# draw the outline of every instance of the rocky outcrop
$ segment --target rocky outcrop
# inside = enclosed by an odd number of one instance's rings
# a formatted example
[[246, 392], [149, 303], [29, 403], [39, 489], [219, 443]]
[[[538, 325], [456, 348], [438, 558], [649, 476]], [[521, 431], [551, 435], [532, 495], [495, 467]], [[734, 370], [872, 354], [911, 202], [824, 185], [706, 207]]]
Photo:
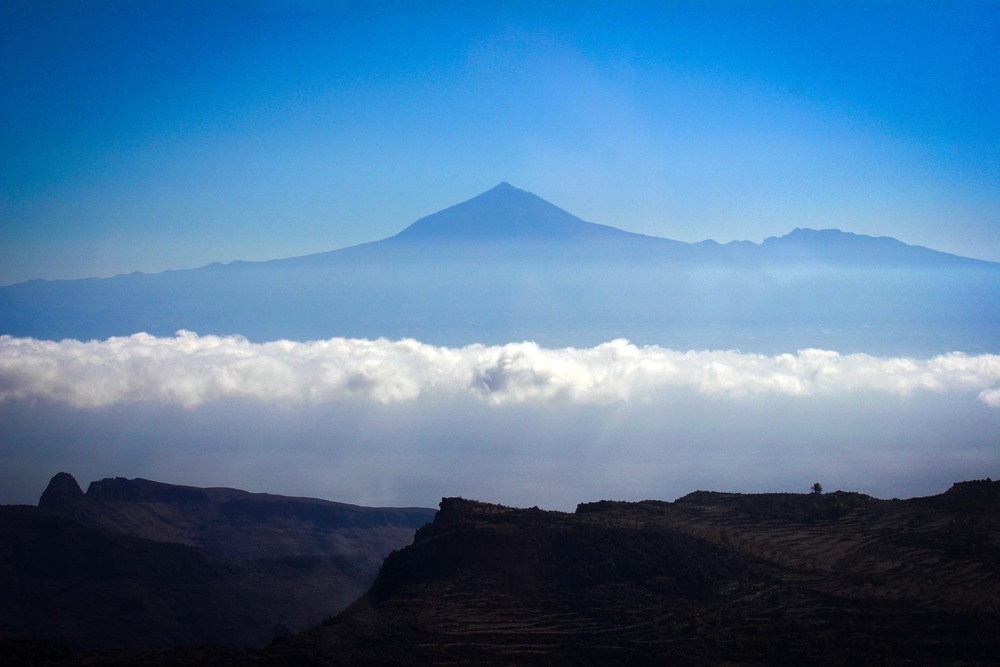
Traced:
[[[456, 498], [444, 498], [434, 522], [418, 531], [412, 545], [389, 555], [369, 592], [319, 628], [277, 639], [264, 649], [240, 653], [183, 649], [138, 655], [146, 664], [188, 664], [293, 666], [453, 664], [502, 665], [709, 665], [996, 664], [1000, 651], [1000, 536], [991, 528], [1000, 517], [1000, 484], [987, 480], [959, 484], [940, 496], [887, 501], [853, 493], [773, 494], [692, 493], [677, 501], [601, 502], [580, 505], [574, 513], [514, 508]], [[107, 653], [60, 656], [45, 664], [127, 664], [138, 656]]]
[[419, 508], [368, 508], [310, 498], [293, 498], [221, 488], [204, 489], [140, 479], [114, 478], [91, 482], [85, 495], [71, 474], [61, 472], [52, 478], [37, 507], [6, 507], [0, 515], [0, 636], [62, 641], [76, 648], [133, 647], [210, 644], [234, 647], [262, 646], [279, 634], [303, 630], [346, 607], [370, 586], [386, 554], [411, 543], [415, 529], [433, 518], [434, 510]]
[[84, 493], [74, 477], [66, 472], [60, 472], [51, 479], [41, 496], [38, 504], [40, 508], [59, 511], [84, 499]]
[[562, 664], [585, 665], [624, 664], [986, 664], [1000, 656], [1000, 538], [985, 527], [1000, 516], [1000, 501], [991, 485], [974, 481], [933, 498], [882, 500], [855, 493], [753, 495], [695, 492], [675, 502], [601, 502], [581, 505], [574, 514], [515, 508], [445, 498], [435, 522], [419, 531], [413, 545], [389, 556], [369, 593], [321, 628], [277, 642], [259, 655], [266, 664]]
[[108, 478], [90, 483], [85, 495], [70, 474], [60, 473], [54, 477], [43, 495], [43, 507], [71, 516], [82, 523], [137, 537], [202, 547], [213, 553], [239, 559], [279, 558], [312, 554], [339, 557], [368, 572], [364, 588], [372, 581], [386, 553], [410, 543], [414, 530], [433, 519], [434, 510], [425, 508], [371, 508], [312, 498], [297, 498], [225, 488], [202, 488], [170, 484], [144, 479]]

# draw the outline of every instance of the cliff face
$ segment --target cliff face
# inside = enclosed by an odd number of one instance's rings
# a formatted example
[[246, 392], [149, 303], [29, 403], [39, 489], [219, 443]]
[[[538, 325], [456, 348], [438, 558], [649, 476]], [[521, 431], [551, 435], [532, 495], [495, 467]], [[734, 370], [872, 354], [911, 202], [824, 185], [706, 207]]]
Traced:
[[368, 508], [315, 499], [256, 494], [235, 489], [186, 487], [141, 479], [112, 478], [91, 483], [85, 495], [70, 473], [56, 474], [42, 495], [38, 507], [0, 507], [0, 637], [23, 637], [61, 641], [78, 648], [139, 647], [210, 644], [239, 647], [264, 645], [277, 635], [303, 630], [346, 607], [369, 587], [387, 553], [411, 543], [415, 529], [433, 518], [434, 510], [419, 508]]
[[[456, 664], [511, 665], [706, 665], [995, 664], [1000, 656], [1000, 533], [1000, 482], [985, 480], [958, 484], [936, 497], [884, 501], [857, 493], [744, 495], [698, 491], [673, 502], [600, 502], [581, 505], [572, 513], [513, 508], [455, 498], [444, 498], [434, 522], [418, 530], [412, 544], [388, 556], [370, 590], [340, 614], [312, 630], [279, 638], [266, 648], [242, 653], [185, 649], [136, 654], [104, 653], [62, 655], [44, 664], [189, 664], [286, 666]], [[33, 658], [47, 648], [12, 647]]]
[[137, 537], [202, 547], [213, 553], [240, 559], [277, 558], [310, 554], [338, 557], [353, 562], [370, 574], [365, 586], [373, 579], [386, 553], [410, 543], [414, 530], [432, 519], [435, 510], [424, 508], [371, 508], [311, 498], [290, 497], [225, 488], [202, 488], [170, 484], [144, 479], [109, 478], [91, 482], [86, 493], [79, 493], [79, 487], [70, 474], [60, 473], [53, 478], [40, 501], [40, 507], [70, 516], [82, 523]]
[[263, 653], [270, 664], [406, 664], [468, 662], [479, 664], [854, 664], [871, 660], [948, 664], [993, 660], [1000, 655], [1000, 538], [991, 527], [1000, 517], [1000, 483], [985, 481], [959, 485], [942, 496], [891, 502], [853, 493], [744, 495], [697, 492], [674, 502], [605, 502], [581, 505], [574, 514], [514, 509], [457, 499], [444, 499], [435, 522], [419, 531], [413, 545], [388, 557], [370, 593], [319, 629], [276, 642]]

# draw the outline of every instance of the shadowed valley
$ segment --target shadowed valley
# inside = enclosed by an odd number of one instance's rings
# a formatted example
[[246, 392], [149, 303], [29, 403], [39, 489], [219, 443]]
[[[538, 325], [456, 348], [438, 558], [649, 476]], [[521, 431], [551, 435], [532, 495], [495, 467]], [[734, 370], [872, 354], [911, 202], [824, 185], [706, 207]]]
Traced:
[[5, 637], [22, 636], [58, 640], [77, 647], [164, 646], [207, 643], [240, 647], [265, 644], [276, 635], [305, 629], [348, 605], [369, 586], [386, 554], [409, 543], [415, 529], [433, 518], [434, 510], [417, 508], [368, 508], [314, 499], [286, 497], [221, 488], [204, 489], [136, 479], [107, 479], [91, 483], [85, 495], [69, 473], [57, 474], [41, 497], [39, 507], [11, 506], [0, 508], [3, 535], [0, 560], [5, 566], [0, 632]]
[[264, 649], [245, 652], [181, 649], [151, 653], [50, 653], [44, 664], [124, 664], [139, 657], [149, 663], [299, 665], [474, 664], [742, 664], [987, 664], [1000, 656], [1000, 537], [994, 527], [1000, 517], [1000, 481], [961, 482], [939, 496], [887, 501], [852, 492], [745, 495], [696, 491], [673, 502], [599, 502], [580, 505], [574, 513], [519, 509], [454, 498], [444, 499], [433, 523], [419, 530], [412, 545], [390, 554], [369, 591], [341, 613], [312, 630], [280, 638]]

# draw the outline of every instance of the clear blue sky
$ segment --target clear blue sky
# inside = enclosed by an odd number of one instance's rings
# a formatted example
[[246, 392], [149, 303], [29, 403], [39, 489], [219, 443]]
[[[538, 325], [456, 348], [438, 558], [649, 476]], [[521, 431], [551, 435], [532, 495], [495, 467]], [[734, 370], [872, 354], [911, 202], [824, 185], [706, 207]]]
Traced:
[[191, 267], [217, 261], [266, 259], [322, 251], [389, 236], [417, 218], [476, 195], [505, 179], [588, 220], [681, 240], [759, 240], [799, 227], [839, 227], [1000, 262], [1000, 2], [490, 2], [152, 1], [2, 0], [0, 9], [0, 283]]

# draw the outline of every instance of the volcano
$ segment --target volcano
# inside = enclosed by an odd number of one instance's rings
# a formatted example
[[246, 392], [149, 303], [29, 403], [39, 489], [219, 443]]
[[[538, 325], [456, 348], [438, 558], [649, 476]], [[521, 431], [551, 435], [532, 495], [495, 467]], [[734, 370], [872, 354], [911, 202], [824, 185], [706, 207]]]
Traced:
[[198, 269], [69, 281], [32, 281], [0, 288], [0, 334], [48, 339], [93, 339], [144, 332], [168, 336], [183, 328], [203, 334], [240, 334], [251, 340], [407, 337], [445, 346], [529, 340], [552, 346], [589, 346], [615, 338], [676, 348], [717, 348], [772, 353], [811, 347], [882, 354], [935, 354], [959, 349], [971, 353], [1000, 353], [1000, 264], [955, 256], [886, 237], [874, 237], [835, 230], [798, 229], [758, 244], [745, 241], [689, 243], [638, 234], [581, 219], [530, 192], [502, 183], [474, 198], [419, 219], [392, 237], [342, 249], [262, 262], [215, 263]]
[[490, 190], [474, 198], [418, 220], [390, 239], [399, 242], [491, 242], [515, 240], [596, 240], [603, 241], [630, 238], [648, 238], [609, 226], [586, 222], [537, 196], [503, 182]]

